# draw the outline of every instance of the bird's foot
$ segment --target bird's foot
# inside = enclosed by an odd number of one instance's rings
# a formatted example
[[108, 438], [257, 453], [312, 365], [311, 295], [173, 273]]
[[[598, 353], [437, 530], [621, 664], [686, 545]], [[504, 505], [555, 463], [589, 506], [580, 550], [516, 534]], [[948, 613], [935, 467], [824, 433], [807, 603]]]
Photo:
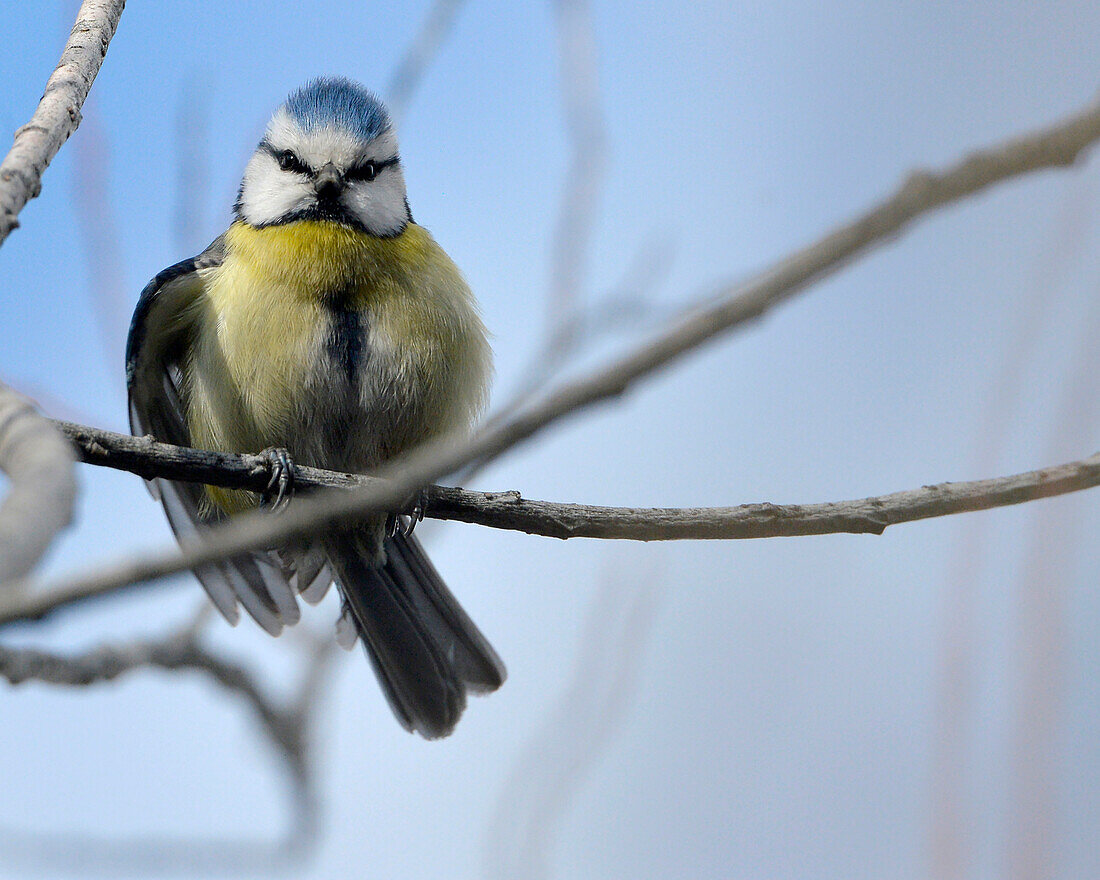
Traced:
[[261, 503], [266, 507], [276, 510], [281, 508], [288, 503], [294, 492], [295, 468], [287, 450], [283, 448], [270, 447], [259, 453], [267, 459], [270, 473], [268, 484], [261, 497]]

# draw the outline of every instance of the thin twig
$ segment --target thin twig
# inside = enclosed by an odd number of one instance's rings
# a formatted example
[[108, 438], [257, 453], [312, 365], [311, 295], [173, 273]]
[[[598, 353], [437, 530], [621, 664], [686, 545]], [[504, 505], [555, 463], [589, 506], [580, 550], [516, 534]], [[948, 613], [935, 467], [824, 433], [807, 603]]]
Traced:
[[80, 123], [82, 106], [101, 66], [125, 4], [125, 0], [84, 0], [58, 65], [46, 84], [44, 95], [30, 121], [16, 132], [13, 146], [0, 165], [0, 244], [18, 225], [18, 215], [27, 202], [41, 193], [41, 175], [62, 145]]
[[[63, 595], [107, 592], [122, 585], [148, 580], [227, 558], [254, 548], [276, 546], [338, 524], [403, 507], [414, 492], [473, 461], [492, 458], [531, 438], [549, 425], [594, 404], [622, 395], [637, 381], [661, 369], [720, 334], [755, 319], [809, 285], [832, 274], [860, 254], [891, 239], [915, 218], [1001, 182], [1036, 170], [1068, 166], [1100, 136], [1100, 104], [1095, 103], [1066, 121], [971, 155], [945, 171], [912, 173], [895, 193], [849, 223], [780, 262], [754, 280], [734, 288], [713, 305], [685, 317], [664, 334], [594, 374], [563, 385], [506, 422], [465, 439], [450, 436], [431, 442], [387, 464], [378, 474], [389, 481], [345, 493], [328, 493], [297, 501], [279, 515], [244, 514], [207, 533], [201, 542], [185, 542], [184, 547], [124, 560], [70, 581]], [[1092, 459], [1068, 466], [1061, 492], [1090, 487], [1099, 463]], [[1053, 494], [1043, 485], [1025, 490], [1026, 499]], [[1017, 498], [1020, 487], [1009, 477], [1008, 499]], [[990, 506], [988, 499], [970, 499], [974, 509]], [[837, 530], [823, 527], [813, 533]]]
[[51, 422], [38, 414], [30, 401], [0, 382], [0, 471], [8, 475], [10, 484], [0, 507], [0, 584], [24, 577], [31, 571], [55, 537], [71, 520], [76, 497], [75, 456], [73, 448]]

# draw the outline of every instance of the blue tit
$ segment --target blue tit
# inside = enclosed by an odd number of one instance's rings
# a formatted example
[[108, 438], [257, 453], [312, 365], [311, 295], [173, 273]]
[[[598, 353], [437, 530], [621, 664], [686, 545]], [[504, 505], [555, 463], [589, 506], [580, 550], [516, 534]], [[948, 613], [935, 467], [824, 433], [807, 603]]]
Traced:
[[[322, 78], [301, 87], [276, 111], [244, 172], [232, 224], [203, 253], [160, 272], [140, 295], [127, 342], [127, 370], [131, 431], [171, 443], [224, 452], [286, 450], [292, 462], [341, 471], [365, 472], [444, 432], [468, 429], [485, 404], [492, 358], [474, 297], [452, 260], [411, 216], [394, 129], [382, 103], [371, 92], [346, 79]], [[316, 602], [334, 580], [342, 597], [345, 634], [360, 639], [400, 724], [430, 739], [449, 735], [465, 707], [466, 694], [496, 690], [506, 675], [498, 656], [449, 591], [415, 537], [391, 532], [380, 519], [308, 542], [249, 554], [195, 570], [214, 603], [232, 624], [238, 620], [238, 603], [273, 636], [299, 619], [297, 595]], [[158, 480], [152, 485], [177, 536], [184, 539], [262, 501], [253, 493]]]

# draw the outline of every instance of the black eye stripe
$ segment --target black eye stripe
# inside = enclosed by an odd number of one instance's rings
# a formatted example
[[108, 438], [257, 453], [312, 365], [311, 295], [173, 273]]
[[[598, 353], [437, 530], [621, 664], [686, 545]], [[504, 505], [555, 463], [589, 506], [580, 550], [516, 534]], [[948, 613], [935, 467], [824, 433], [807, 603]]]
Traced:
[[[271, 156], [282, 170], [312, 177], [317, 173], [296, 155], [293, 151], [288, 149], [280, 150], [265, 140], [261, 143], [260, 148]], [[348, 169], [343, 175], [347, 180], [361, 181], [373, 181], [383, 169], [400, 164], [400, 159], [397, 154], [386, 159], [362, 162]]]
[[292, 151], [286, 150], [279, 153], [275, 157], [279, 165], [282, 170], [307, 175], [312, 174], [311, 169], [306, 166]]
[[263, 150], [273, 157], [282, 170], [310, 176], [314, 173], [292, 150], [277, 150], [269, 142], [265, 141], [260, 145]]
[[374, 180], [377, 175], [378, 169], [378, 164], [371, 162], [367, 162], [353, 167], [348, 170], [345, 176], [349, 179], [356, 180], [365, 180], [370, 181]]
[[359, 163], [351, 168], [345, 173], [345, 177], [352, 180], [363, 180], [370, 181], [374, 180], [381, 171], [388, 167], [399, 164], [399, 157], [395, 155], [387, 159]]

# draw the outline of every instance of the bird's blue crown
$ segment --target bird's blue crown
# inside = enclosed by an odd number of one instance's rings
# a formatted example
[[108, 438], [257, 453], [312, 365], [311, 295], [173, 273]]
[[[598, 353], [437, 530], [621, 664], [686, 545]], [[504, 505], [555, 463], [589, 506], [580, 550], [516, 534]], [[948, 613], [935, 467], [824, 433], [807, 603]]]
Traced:
[[288, 114], [306, 132], [333, 126], [344, 129], [365, 141], [370, 141], [391, 127], [390, 118], [382, 102], [368, 89], [346, 78], [325, 78], [312, 80], [290, 95], [284, 106]]

